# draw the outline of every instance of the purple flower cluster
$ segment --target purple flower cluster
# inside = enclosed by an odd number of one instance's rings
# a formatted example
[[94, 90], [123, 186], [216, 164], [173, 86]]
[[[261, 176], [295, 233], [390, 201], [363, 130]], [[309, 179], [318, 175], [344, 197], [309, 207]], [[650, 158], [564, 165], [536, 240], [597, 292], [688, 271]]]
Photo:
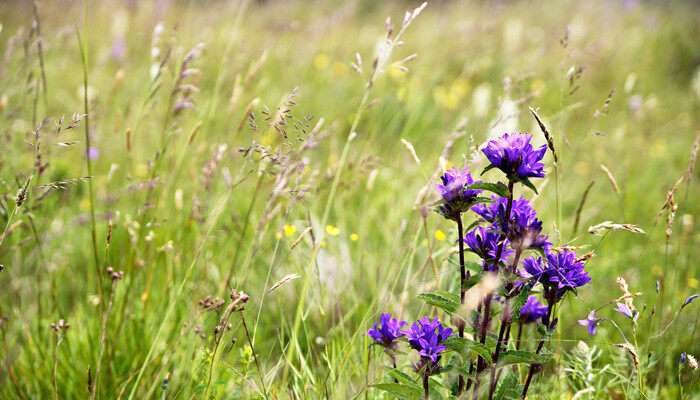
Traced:
[[[493, 266], [497, 253], [498, 244], [501, 239], [501, 234], [497, 232], [478, 226], [476, 228], [466, 234], [462, 240], [466, 243], [470, 250], [482, 258], [484, 270], [490, 271], [494, 269]], [[502, 259], [514, 253], [512, 250], [504, 249], [501, 255]], [[508, 244], [508, 240], [504, 238], [504, 247]]]
[[537, 214], [529, 200], [522, 197], [518, 200], [513, 200], [509, 221], [505, 221], [506, 217], [507, 205], [508, 199], [494, 196], [495, 203], [485, 204], [480, 204], [472, 207], [472, 210], [488, 222], [493, 223], [494, 228], [491, 230], [499, 230], [505, 233], [510, 243], [510, 247], [515, 250], [521, 252], [530, 248], [541, 248], [549, 244], [545, 235], [541, 235], [542, 229], [542, 222], [537, 218]]
[[532, 257], [523, 259], [521, 275], [525, 278], [532, 278], [538, 282], [541, 282], [545, 288], [545, 295], [547, 295], [549, 290], [557, 290], [555, 298], [560, 299], [564, 292], [585, 285], [591, 280], [584, 268], [584, 264], [577, 260], [577, 256], [575, 252], [569, 251], [562, 251], [555, 254], [546, 249], [546, 259]]
[[507, 133], [497, 139], [489, 141], [482, 151], [494, 167], [498, 168], [506, 174], [511, 181], [533, 177], [544, 177], [544, 164], [540, 162], [543, 158], [547, 148], [546, 144], [534, 150], [530, 142], [532, 136], [528, 134], [516, 133]]
[[434, 365], [439, 362], [441, 356], [438, 354], [447, 348], [441, 344], [452, 335], [452, 329], [444, 327], [437, 318], [431, 321], [428, 317], [423, 317], [418, 321], [413, 323], [409, 329], [405, 333], [410, 346], [414, 349], [419, 351], [419, 355], [424, 359], [430, 359]]
[[445, 202], [452, 202], [459, 199], [466, 199], [478, 195], [482, 190], [466, 189], [467, 186], [476, 183], [468, 171], [468, 167], [465, 166], [461, 171], [454, 167], [451, 169], [446, 171], [441, 177], [442, 184], [436, 184], [435, 187], [439, 194], [441, 195]]
[[367, 335], [374, 339], [376, 343], [390, 350], [394, 349], [400, 337], [406, 337], [411, 348], [417, 350], [422, 359], [432, 361], [432, 365], [437, 364], [441, 358], [440, 353], [447, 348], [442, 343], [452, 335], [452, 329], [444, 327], [437, 318], [430, 320], [427, 316], [414, 323], [406, 330], [400, 330], [407, 322], [398, 320], [391, 317], [391, 314], [386, 313], [381, 315], [379, 323], [375, 322], [373, 328], [367, 331]]
[[397, 321], [399, 320], [392, 318], [390, 313], [385, 313], [381, 315], [379, 323], [375, 322], [373, 329], [367, 330], [367, 335], [374, 339], [378, 344], [388, 349], [393, 349], [396, 344], [396, 340], [404, 334], [401, 328], [408, 323], [406, 321]]
[[479, 182], [474, 180], [468, 171], [468, 167], [464, 167], [460, 172], [456, 167], [446, 171], [441, 177], [442, 184], [436, 184], [435, 188], [442, 198], [442, 203], [438, 208], [438, 212], [448, 219], [458, 219], [461, 213], [467, 211], [472, 204], [477, 195], [482, 191], [478, 189], [467, 189], [468, 186]]
[[519, 321], [526, 324], [529, 323], [537, 322], [544, 319], [547, 313], [548, 307], [544, 305], [539, 302], [536, 296], [529, 296], [527, 301], [525, 305], [521, 308], [520, 313], [520, 317]]

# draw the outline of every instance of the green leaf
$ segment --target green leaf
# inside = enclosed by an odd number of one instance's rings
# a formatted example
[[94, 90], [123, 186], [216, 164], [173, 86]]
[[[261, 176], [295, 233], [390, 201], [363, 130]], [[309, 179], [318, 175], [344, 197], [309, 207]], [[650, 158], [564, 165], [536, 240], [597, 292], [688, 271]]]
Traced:
[[421, 388], [419, 384], [411, 377], [407, 374], [400, 370], [395, 368], [387, 368], [387, 372], [394, 378], [399, 381], [399, 383], [414, 387], [420, 390]]
[[509, 190], [504, 186], [500, 184], [487, 182], [479, 182], [467, 186], [466, 189], [483, 190], [489, 191], [495, 193], [501, 197], [508, 198], [510, 194]]
[[520, 178], [519, 181], [527, 187], [531, 189], [537, 194], [538, 194], [538, 192], [534, 185], [533, 185], [529, 179], [530, 178]]
[[385, 391], [401, 399], [406, 400], [419, 400], [423, 398], [423, 393], [422, 389], [404, 384], [390, 383], [383, 383], [372, 385], [372, 387]]
[[524, 285], [524, 286], [520, 294], [513, 299], [512, 304], [513, 315], [512, 316], [512, 322], [516, 322], [520, 316], [522, 307], [525, 305], [530, 294], [531, 289], [531, 285]]
[[518, 383], [517, 375], [513, 373], [509, 373], [504, 379], [494, 394], [494, 400], [514, 400], [519, 398], [522, 390]]
[[[478, 284], [481, 280], [485, 273], [484, 270], [473, 275], [468, 279], [467, 280], [465, 284], [467, 290]], [[479, 268], [484, 269], [480, 266], [479, 264]]]
[[449, 313], [454, 313], [460, 305], [460, 300], [459, 296], [454, 294], [440, 291], [435, 292], [431, 292], [421, 293], [417, 296], [431, 306], [435, 306]]
[[490, 351], [484, 344], [470, 339], [452, 336], [443, 343], [447, 348], [456, 352], [463, 356], [465, 358], [471, 358], [472, 354], [480, 355], [490, 363], [492, 362]]
[[484, 168], [485, 169], [481, 172], [481, 176], [482, 175], [487, 172], [494, 168], [497, 168], [492, 164], [491, 164]]
[[503, 365], [518, 364], [543, 364], [547, 362], [550, 358], [549, 356], [540, 356], [532, 352], [512, 350], [509, 350], [502, 353], [502, 356], [499, 357], [499, 364]]

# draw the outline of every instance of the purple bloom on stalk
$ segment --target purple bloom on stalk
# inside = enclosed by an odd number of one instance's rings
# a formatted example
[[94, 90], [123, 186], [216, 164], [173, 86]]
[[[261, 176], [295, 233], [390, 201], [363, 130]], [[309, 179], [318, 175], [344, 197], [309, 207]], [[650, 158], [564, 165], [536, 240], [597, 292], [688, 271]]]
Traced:
[[[501, 233], [490, 231], [491, 227], [486, 229], [478, 225], [476, 228], [466, 234], [462, 240], [466, 243], [470, 250], [483, 259], [483, 266], [485, 270], [489, 271], [493, 270], [493, 264], [495, 260]], [[511, 250], [504, 249], [502, 253], [502, 259], [515, 252]], [[504, 239], [505, 243], [504, 248], [507, 243], [507, 239]]]
[[441, 344], [452, 335], [452, 329], [444, 327], [437, 318], [431, 321], [428, 317], [423, 317], [418, 321], [413, 323], [409, 329], [403, 332], [408, 339], [409, 345], [414, 349], [419, 351], [419, 355], [424, 359], [430, 359], [434, 365], [439, 362], [441, 352], [446, 348]]
[[626, 303], [622, 303], [618, 302], [616, 303], [618, 308], [614, 309], [614, 311], [616, 311], [631, 319], [636, 323], [637, 317], [638, 319], [639, 314], [637, 311], [633, 311]]
[[448, 170], [441, 176], [442, 184], [436, 184], [435, 187], [438, 192], [446, 202], [451, 202], [458, 199], [465, 199], [479, 194], [482, 190], [468, 189], [465, 190], [466, 186], [476, 183], [468, 171], [468, 167], [465, 166], [461, 171], [454, 167], [452, 169]]
[[456, 167], [446, 171], [441, 177], [442, 182], [435, 185], [437, 192], [442, 196], [443, 202], [438, 208], [438, 212], [446, 218], [456, 220], [462, 212], [465, 212], [472, 205], [475, 198], [481, 191], [476, 189], [465, 189], [469, 185], [480, 182], [474, 180], [468, 171], [468, 167], [464, 167], [460, 172]]
[[494, 167], [498, 168], [506, 174], [511, 181], [533, 177], [545, 177], [543, 170], [544, 164], [540, 162], [543, 158], [547, 148], [546, 144], [534, 150], [530, 142], [532, 138], [531, 134], [515, 133], [507, 133], [497, 139], [489, 141], [482, 151]]
[[404, 335], [401, 328], [408, 323], [404, 321], [398, 321], [397, 319], [391, 318], [391, 313], [385, 313], [381, 315], [379, 323], [375, 322], [373, 329], [367, 330], [367, 335], [374, 339], [378, 344], [392, 350], [396, 343], [396, 339]]
[[545, 297], [550, 298], [550, 290], [557, 290], [554, 297], [558, 301], [564, 293], [568, 290], [583, 286], [592, 280], [584, 269], [584, 264], [577, 260], [577, 256], [575, 252], [569, 251], [562, 251], [556, 254], [546, 250], [546, 259], [530, 257], [522, 261], [523, 270], [519, 273], [526, 278], [533, 278], [534, 280], [543, 284], [545, 288]]
[[540, 235], [542, 228], [542, 222], [536, 218], [537, 214], [530, 202], [522, 197], [518, 200], [514, 200], [511, 209], [509, 221], [505, 223], [508, 198], [499, 198], [494, 196], [493, 199], [498, 202], [486, 205], [480, 204], [472, 207], [472, 210], [486, 220], [498, 225], [498, 229], [504, 232], [510, 242], [510, 247], [515, 250], [521, 252], [530, 248], [540, 248], [549, 244], [545, 235]]
[[600, 319], [596, 319], [595, 316], [595, 310], [591, 310], [591, 311], [588, 315], [587, 319], [584, 319], [578, 320], [578, 323], [583, 326], [587, 326], [588, 330], [589, 335], [595, 335], [596, 331], [596, 326], [600, 323]]
[[525, 323], [529, 323], [536, 322], [544, 318], [547, 313], [548, 307], [544, 305], [539, 302], [536, 296], [529, 296], [527, 301], [525, 305], [521, 308], [520, 313], [520, 322]]
[[[502, 197], [496, 195], [492, 195], [492, 199], [496, 202], [492, 203], [486, 203], [478, 204], [472, 207], [471, 210], [488, 222], [493, 224], [498, 219], [503, 220], [507, 204], [508, 198]], [[534, 212], [530, 201], [521, 196], [520, 199], [514, 199], [511, 212], [524, 213]]]
[[682, 366], [685, 362], [686, 358], [686, 354], [685, 352], [680, 355], [679, 365]]

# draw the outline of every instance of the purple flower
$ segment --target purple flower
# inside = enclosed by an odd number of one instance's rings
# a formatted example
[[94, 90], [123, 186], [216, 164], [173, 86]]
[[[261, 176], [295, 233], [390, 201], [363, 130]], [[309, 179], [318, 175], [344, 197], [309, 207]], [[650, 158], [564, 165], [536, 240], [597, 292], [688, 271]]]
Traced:
[[391, 313], [385, 313], [381, 315], [379, 323], [375, 322], [373, 329], [369, 329], [366, 334], [375, 340], [380, 345], [392, 350], [396, 343], [396, 339], [404, 335], [401, 328], [408, 323], [404, 321], [398, 321], [397, 319], [391, 318]]
[[465, 166], [461, 171], [454, 167], [452, 169], [448, 170], [441, 176], [442, 184], [436, 184], [435, 187], [438, 192], [446, 202], [451, 202], [458, 199], [465, 199], [479, 194], [482, 190], [468, 189], [465, 190], [466, 186], [476, 183], [468, 171], [468, 167]]
[[521, 308], [520, 313], [520, 322], [525, 323], [529, 323], [536, 322], [544, 318], [547, 313], [548, 307], [544, 305], [539, 302], [536, 296], [529, 296], [527, 301], [525, 305]]
[[507, 133], [497, 139], [489, 141], [482, 151], [494, 167], [498, 168], [506, 174], [511, 181], [533, 177], [545, 177], [543, 170], [544, 164], [540, 162], [544, 156], [548, 146], [544, 145], [539, 148], [534, 149], [530, 143], [532, 137], [530, 134], [516, 133]]
[[636, 323], [637, 317], [638, 319], [639, 314], [637, 311], [633, 310], [625, 303], [622, 303], [618, 302], [616, 303], [618, 308], [614, 309], [614, 311], [616, 311], [631, 319]]
[[465, 189], [469, 185], [480, 182], [474, 180], [468, 171], [468, 167], [464, 167], [460, 172], [456, 167], [446, 171], [441, 177], [442, 184], [436, 184], [435, 187], [438, 193], [442, 196], [443, 202], [438, 208], [438, 212], [449, 219], [455, 219], [459, 217], [459, 214], [467, 210], [472, 205], [475, 198], [482, 191], [475, 189]]
[[689, 304], [699, 296], [700, 295], [695, 294], [688, 297], [682, 304], [681, 309], [688, 305]]
[[[508, 198], [502, 197], [496, 195], [492, 195], [492, 199], [496, 202], [492, 203], [486, 203], [478, 204], [472, 207], [471, 210], [488, 222], [493, 223], [497, 221], [497, 219], [503, 220], [507, 204]], [[530, 201], [521, 196], [521, 199], [513, 199], [512, 209], [511, 213], [523, 213], [534, 212]]]
[[431, 321], [427, 316], [422, 318], [418, 321], [413, 323], [409, 329], [403, 332], [408, 339], [409, 345], [414, 349], [419, 351], [419, 355], [424, 359], [430, 359], [434, 365], [440, 361], [440, 353], [446, 348], [441, 344], [452, 335], [452, 329], [444, 327], [437, 318]]
[[584, 319], [578, 320], [578, 323], [583, 326], [587, 326], [588, 330], [589, 335], [595, 335], [596, 331], [596, 326], [600, 323], [600, 319], [596, 319], [595, 316], [595, 310], [591, 310], [591, 311], [588, 315], [587, 319]]
[[85, 155], [91, 159], [92, 160], [94, 160], [98, 158], [100, 153], [98, 148], [91, 146], [90, 146]]
[[[466, 243], [470, 250], [483, 259], [483, 266], [485, 270], [489, 271], [493, 270], [493, 264], [495, 260], [499, 241], [501, 234], [496, 232], [491, 231], [492, 227], [486, 229], [478, 225], [476, 228], [466, 234], [462, 240]], [[504, 249], [502, 253], [502, 259], [515, 252], [511, 250]], [[504, 247], [507, 243], [507, 239], [504, 239]]]
[[[570, 251], [562, 251], [555, 254], [546, 249], [546, 259], [530, 257], [525, 259], [522, 264], [523, 270], [518, 272], [525, 278], [533, 278], [534, 280], [543, 284], [545, 288], [545, 298], [552, 296], [555, 300], [559, 300], [567, 290], [571, 290], [575, 288], [583, 286], [592, 280], [584, 269], [584, 263], [577, 261], [577, 253]], [[556, 289], [556, 293], [551, 291]]]
[[686, 354], [685, 352], [680, 355], [679, 365], [681, 365], [682, 366], [685, 362], [686, 358]]
[[530, 202], [522, 197], [518, 200], [514, 200], [511, 209], [509, 221], [505, 223], [508, 199], [492, 196], [496, 203], [491, 203], [487, 205], [480, 204], [472, 207], [472, 210], [487, 221], [498, 225], [498, 229], [505, 232], [506, 236], [510, 242], [510, 247], [515, 250], [521, 252], [530, 248], [540, 248], [549, 244], [545, 235], [540, 235], [542, 228], [542, 222], [536, 218], [537, 214]]

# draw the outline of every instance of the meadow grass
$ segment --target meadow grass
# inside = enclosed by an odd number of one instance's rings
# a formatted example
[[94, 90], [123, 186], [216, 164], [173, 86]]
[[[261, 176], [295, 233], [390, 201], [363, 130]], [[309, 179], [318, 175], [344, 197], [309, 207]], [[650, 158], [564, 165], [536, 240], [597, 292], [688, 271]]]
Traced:
[[[596, 253], [585, 265], [593, 282], [564, 303], [557, 332], [547, 344], [555, 359], [533, 381], [530, 398], [669, 398], [697, 396], [698, 372], [677, 371], [680, 353], [700, 355], [697, 302], [675, 315], [685, 298], [699, 291], [698, 168], [692, 168], [697, 147], [700, 86], [699, 7], [691, 3], [579, 2], [433, 3], [411, 22], [387, 58], [385, 19], [389, 15], [397, 35], [405, 14], [419, 3], [362, 1], [254, 2], [244, 1], [36, 2], [0, 4], [0, 128], [4, 150], [0, 155], [0, 245], [1, 329], [0, 398], [391, 398], [369, 385], [386, 380], [378, 353], [364, 333], [384, 311], [412, 321], [424, 315], [445, 316], [415, 296], [434, 289], [459, 292], [454, 226], [429, 209], [437, 198], [432, 189], [444, 167], [468, 164], [475, 175], [487, 164], [474, 147], [505, 132], [531, 132], [538, 144], [546, 143], [531, 106], [551, 134], [558, 161], [546, 155], [548, 177], [537, 183], [539, 194], [531, 197], [554, 245], [571, 244]], [[634, 344], [646, 373], [636, 375], [628, 351], [614, 345], [626, 340], [612, 324], [600, 324], [598, 336], [591, 337], [576, 321], [622, 295], [616, 277], [624, 276], [642, 313]], [[606, 221], [639, 226], [643, 235], [622, 229], [590, 234], [588, 228]], [[534, 348], [540, 338], [527, 330], [523, 342]], [[599, 314], [624, 324], [608, 307]], [[499, 179], [495, 170], [483, 176]]]

